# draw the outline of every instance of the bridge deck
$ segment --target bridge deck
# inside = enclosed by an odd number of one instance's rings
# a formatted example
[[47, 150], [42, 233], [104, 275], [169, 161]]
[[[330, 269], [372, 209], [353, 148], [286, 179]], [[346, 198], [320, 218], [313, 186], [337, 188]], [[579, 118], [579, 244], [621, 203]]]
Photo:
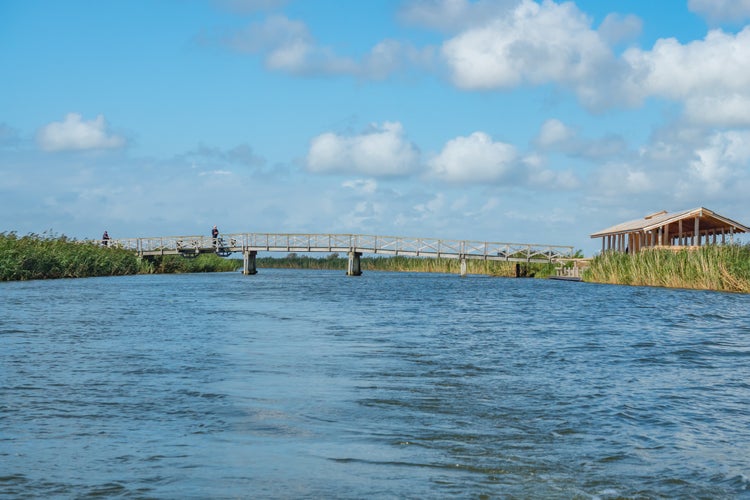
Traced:
[[263, 233], [222, 234], [218, 244], [209, 236], [184, 236], [118, 239], [110, 240], [110, 245], [133, 250], [143, 257], [162, 255], [193, 255], [204, 253], [220, 252], [224, 254], [239, 252], [245, 253], [262, 251], [271, 252], [354, 252], [362, 254], [370, 254], [490, 260], [520, 262], [536, 262], [545, 263], [572, 256], [574, 247], [570, 246], [452, 240], [347, 234], [285, 234]]

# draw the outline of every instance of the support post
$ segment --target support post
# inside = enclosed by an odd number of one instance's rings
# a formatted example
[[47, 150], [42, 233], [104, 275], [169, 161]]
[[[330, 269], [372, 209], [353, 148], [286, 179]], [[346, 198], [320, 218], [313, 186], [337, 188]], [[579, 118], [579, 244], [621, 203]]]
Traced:
[[257, 274], [256, 261], [257, 251], [244, 251], [243, 254], [243, 275], [253, 275]]
[[349, 259], [348, 260], [347, 276], [359, 276], [362, 274], [361, 269], [361, 265], [360, 260], [361, 254], [360, 252], [350, 251], [348, 254]]
[[466, 257], [461, 255], [460, 260], [460, 276], [464, 278], [467, 274], [467, 264]]
[[696, 246], [701, 246], [701, 239], [699, 229], [699, 218], [700, 217], [696, 216], [694, 222], [694, 239], [693, 244]]

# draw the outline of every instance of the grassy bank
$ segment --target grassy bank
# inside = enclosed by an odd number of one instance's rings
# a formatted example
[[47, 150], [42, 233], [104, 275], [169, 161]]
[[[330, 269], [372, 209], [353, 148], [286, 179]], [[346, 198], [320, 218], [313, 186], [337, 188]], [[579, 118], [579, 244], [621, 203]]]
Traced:
[[50, 236], [33, 234], [21, 237], [12, 233], [0, 233], [0, 281], [6, 281], [127, 275], [142, 273], [178, 273], [228, 271], [236, 270], [241, 264], [212, 254], [200, 256], [194, 259], [186, 259], [179, 256], [165, 256], [150, 260], [141, 260], [131, 251], [120, 249], [103, 247], [98, 244], [72, 240], [64, 236]]
[[715, 246], [711, 245], [694, 250], [647, 250], [633, 254], [606, 252], [594, 258], [584, 276], [585, 281], [602, 283], [699, 289], [750, 293], [750, 245]]
[[[360, 263], [362, 271], [422, 272], [460, 274], [460, 261], [456, 259], [392, 256], [394, 257], [362, 257]], [[284, 257], [257, 257], [256, 264], [258, 268], [307, 269], [332, 270], [346, 270], [349, 259], [334, 253], [323, 258], [319, 258], [291, 253]], [[516, 277], [516, 267], [514, 262], [467, 260], [467, 273], [472, 274], [481, 274], [493, 276]], [[531, 277], [535, 276], [539, 277], [554, 274], [554, 266], [540, 264], [522, 264], [522, 275]]]
[[139, 267], [138, 258], [130, 251], [106, 248], [93, 244], [77, 242], [66, 237], [51, 237], [33, 234], [19, 237], [14, 233], [0, 233], [0, 281], [101, 276], [126, 275], [138, 273]]

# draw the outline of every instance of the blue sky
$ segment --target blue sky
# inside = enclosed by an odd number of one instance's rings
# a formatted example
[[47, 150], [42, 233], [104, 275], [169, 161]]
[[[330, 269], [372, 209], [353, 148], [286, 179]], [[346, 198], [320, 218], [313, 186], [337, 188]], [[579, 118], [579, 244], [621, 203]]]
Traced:
[[0, 231], [51, 232], [79, 238], [97, 238], [106, 228], [113, 237], [205, 234], [214, 223], [224, 232], [333, 232], [570, 245], [591, 254], [600, 248], [589, 233], [663, 209], [673, 211], [704, 206], [745, 224], [750, 223], [750, 23], [750, 0], [577, 1], [489, 0], [385, 0], [374, 2], [345, 2], [330, 0], [113, 0], [115, 1], [0, 0]]

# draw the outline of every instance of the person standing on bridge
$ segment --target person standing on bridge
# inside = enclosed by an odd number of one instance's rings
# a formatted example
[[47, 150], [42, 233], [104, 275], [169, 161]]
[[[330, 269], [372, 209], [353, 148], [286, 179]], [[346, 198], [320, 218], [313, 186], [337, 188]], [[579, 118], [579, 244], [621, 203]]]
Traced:
[[214, 225], [212, 229], [211, 234], [213, 239], [213, 243], [216, 248], [218, 245], [218, 240], [219, 232], [216, 225]]

